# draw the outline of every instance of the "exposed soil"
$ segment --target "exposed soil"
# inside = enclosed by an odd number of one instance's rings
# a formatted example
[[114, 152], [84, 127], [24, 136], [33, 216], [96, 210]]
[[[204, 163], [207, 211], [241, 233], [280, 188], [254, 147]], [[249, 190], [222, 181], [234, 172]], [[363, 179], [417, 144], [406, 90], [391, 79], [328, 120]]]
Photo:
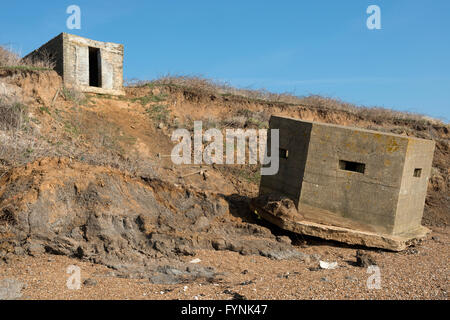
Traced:
[[[1, 131], [0, 162], [0, 279], [17, 279], [28, 285], [22, 290], [24, 299], [226, 299], [234, 298], [263, 299], [379, 298], [448, 299], [449, 219], [450, 207], [449, 186], [449, 125], [433, 121], [411, 121], [403, 119], [369, 118], [343, 110], [256, 100], [235, 96], [227, 96], [181, 87], [170, 86], [127, 88], [125, 97], [85, 95], [61, 87], [61, 79], [52, 71], [0, 71], [0, 92], [5, 99], [18, 99], [29, 108], [25, 130], [14, 132]], [[193, 165], [175, 166], [168, 157], [172, 149], [171, 132], [178, 127], [191, 129], [192, 120], [202, 120], [210, 125], [233, 126], [228, 119], [244, 117], [244, 127], [263, 127], [270, 114], [274, 114], [409, 135], [437, 141], [423, 221], [433, 232], [426, 241], [401, 253], [358, 248], [292, 234], [277, 228], [262, 220], [249, 209], [250, 200], [258, 195], [259, 166]], [[371, 290], [366, 287], [367, 269], [357, 266], [356, 249], [366, 250], [359, 253], [360, 260], [376, 262], [381, 269], [382, 290]], [[81, 266], [83, 281], [88, 280], [81, 290], [69, 290], [66, 286], [68, 264]], [[339, 268], [332, 270], [319, 269], [319, 260], [338, 262]], [[276, 211], [281, 215], [290, 215], [292, 205], [287, 202]], [[189, 263], [198, 257], [200, 263]]]
[[[178, 257], [195, 255], [195, 250], [202, 249], [231, 250], [246, 255], [258, 254], [276, 259], [291, 258], [303, 259], [304, 255], [284, 243], [277, 240], [270, 230], [258, 225], [236, 220], [230, 213], [228, 202], [233, 199], [203, 191], [188, 186], [177, 186], [152, 177], [131, 177], [119, 171], [99, 166], [92, 166], [62, 158], [45, 158], [26, 166], [13, 169], [0, 180], [0, 200], [3, 204], [0, 216], [2, 248], [7, 252], [14, 252], [22, 247], [31, 255], [47, 252], [52, 254], [69, 256], [105, 265], [116, 270], [124, 277], [149, 277], [168, 264], [177, 263], [171, 268], [179, 269]], [[180, 274], [181, 279], [188, 275]], [[210, 272], [209, 277], [213, 277], [214, 273]], [[169, 282], [176, 281], [170, 278]]]

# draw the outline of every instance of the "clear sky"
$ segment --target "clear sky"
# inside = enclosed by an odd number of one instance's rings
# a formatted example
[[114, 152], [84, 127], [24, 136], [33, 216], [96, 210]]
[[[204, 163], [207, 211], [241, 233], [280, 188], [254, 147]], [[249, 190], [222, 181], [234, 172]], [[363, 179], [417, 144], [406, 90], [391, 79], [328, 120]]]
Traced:
[[[257, 89], [264, 88], [276, 92], [289, 92], [297, 95], [320, 94], [367, 106], [379, 106], [424, 114], [450, 121], [450, 0], [444, 0], [307, 0], [280, 0], [276, 1], [252, 0], [160, 0], [92, 1], [2, 1], [0, 16], [0, 45], [10, 45], [24, 55], [64, 31], [98, 40], [125, 44], [124, 79], [152, 79], [167, 73], [197, 75], [228, 82], [233, 86]], [[68, 5], [77, 4], [81, 9], [81, 30], [69, 30], [66, 25]], [[365, 12], [369, 5], [378, 5], [381, 10], [381, 30], [369, 30], [365, 23], [370, 15]]]

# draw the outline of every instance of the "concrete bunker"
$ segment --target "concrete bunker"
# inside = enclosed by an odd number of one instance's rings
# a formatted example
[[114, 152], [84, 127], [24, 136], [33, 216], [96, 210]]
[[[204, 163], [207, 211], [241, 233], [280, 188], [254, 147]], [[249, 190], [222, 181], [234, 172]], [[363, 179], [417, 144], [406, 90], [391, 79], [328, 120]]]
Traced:
[[[261, 177], [260, 196], [277, 195], [291, 199], [300, 213], [297, 221], [278, 221], [273, 216], [268, 219], [286, 229], [311, 235], [345, 242], [386, 248], [395, 250], [404, 248], [409, 241], [424, 236], [429, 230], [421, 226], [421, 222], [435, 145], [434, 141], [387, 133], [335, 125], [304, 121], [276, 116], [270, 118], [270, 129], [279, 129], [280, 147], [279, 172], [275, 175], [266, 175]], [[271, 143], [269, 135], [268, 151]]]
[[88, 92], [115, 95], [123, 95], [123, 62], [124, 50], [123, 45], [114, 43], [95, 41], [78, 36], [65, 33], [62, 33], [25, 57], [25, 59], [37, 59], [41, 57], [50, 57], [55, 63], [55, 70], [63, 79], [65, 85], [69, 85], [76, 86], [81, 92]]

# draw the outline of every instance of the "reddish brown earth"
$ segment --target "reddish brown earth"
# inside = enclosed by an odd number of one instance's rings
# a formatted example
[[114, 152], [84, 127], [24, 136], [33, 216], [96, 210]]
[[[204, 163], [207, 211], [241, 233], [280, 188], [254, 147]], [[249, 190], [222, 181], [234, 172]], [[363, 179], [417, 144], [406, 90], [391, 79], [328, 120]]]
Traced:
[[[391, 117], [385, 112], [376, 117], [320, 105], [296, 105], [258, 100], [206, 91], [195, 88], [162, 85], [128, 88], [126, 97], [83, 95], [61, 87], [61, 79], [52, 71], [3, 71], [0, 75], [9, 99], [13, 96], [27, 106], [28, 118], [25, 129], [12, 132], [0, 130], [2, 145], [0, 149], [0, 279], [16, 279], [26, 283], [22, 298], [37, 299], [195, 299], [229, 299], [233, 297], [252, 299], [448, 299], [449, 219], [449, 125], [434, 120]], [[192, 120], [202, 120], [210, 126], [231, 127], [242, 124], [251, 128], [263, 127], [271, 114], [372, 129], [436, 140], [436, 148], [425, 208], [423, 223], [433, 231], [427, 240], [401, 253], [373, 250], [366, 250], [376, 261], [381, 273], [381, 289], [367, 289], [367, 268], [355, 266], [357, 248], [287, 233], [259, 219], [248, 208], [249, 199], [257, 195], [259, 178], [257, 166], [175, 166], [168, 157], [173, 146], [169, 136], [176, 127], [192, 129]], [[69, 291], [65, 285], [68, 265], [80, 265], [83, 279], [94, 279], [96, 284]], [[336, 270], [318, 270], [318, 260], [339, 262]], [[188, 263], [195, 258], [202, 260], [197, 264]]]

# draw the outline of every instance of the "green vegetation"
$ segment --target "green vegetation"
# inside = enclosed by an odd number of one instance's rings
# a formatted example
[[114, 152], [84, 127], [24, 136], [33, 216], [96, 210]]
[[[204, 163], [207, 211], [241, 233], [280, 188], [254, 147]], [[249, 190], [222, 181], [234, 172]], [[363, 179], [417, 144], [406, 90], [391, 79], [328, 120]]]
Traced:
[[167, 94], [161, 94], [155, 95], [151, 94], [149, 95], [132, 99], [131, 101], [134, 102], [140, 102], [142, 106], [146, 107], [145, 106], [152, 102], [158, 103], [166, 100], [168, 96]]
[[81, 132], [80, 128], [78, 124], [74, 123], [74, 121], [64, 121], [64, 128], [67, 133], [74, 137], [78, 137], [79, 136]]
[[167, 105], [158, 104], [150, 107], [146, 109], [147, 114], [155, 121], [159, 123], [160, 122], [167, 123], [168, 121], [170, 112], [169, 111]]
[[44, 106], [40, 106], [42, 107], [39, 107], [39, 109], [42, 114], [47, 113], [49, 115], [51, 115], [51, 113], [48, 107]]
[[78, 106], [80, 105], [87, 104], [89, 101], [87, 97], [85, 95], [74, 88], [63, 87], [61, 93], [65, 100], [73, 102], [74, 104]]

